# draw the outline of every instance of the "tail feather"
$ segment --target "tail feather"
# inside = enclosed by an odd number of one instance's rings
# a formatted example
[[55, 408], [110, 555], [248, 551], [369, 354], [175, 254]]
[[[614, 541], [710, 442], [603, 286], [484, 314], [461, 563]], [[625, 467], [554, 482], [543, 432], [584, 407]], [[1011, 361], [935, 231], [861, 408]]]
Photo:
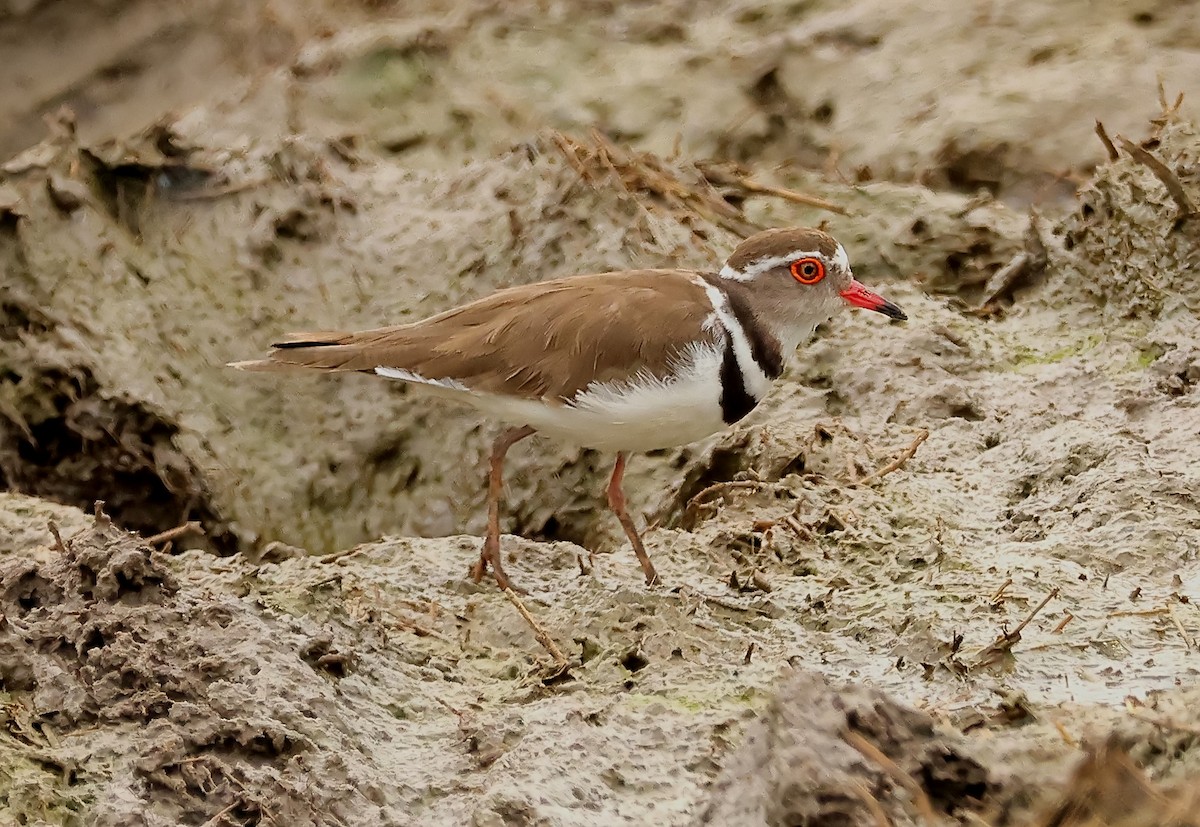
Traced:
[[372, 370], [374, 365], [365, 365], [363, 348], [351, 333], [322, 331], [291, 334], [272, 345], [272, 350], [265, 359], [230, 362], [226, 365], [239, 370], [257, 372], [279, 372], [301, 370], [316, 370], [334, 372]]

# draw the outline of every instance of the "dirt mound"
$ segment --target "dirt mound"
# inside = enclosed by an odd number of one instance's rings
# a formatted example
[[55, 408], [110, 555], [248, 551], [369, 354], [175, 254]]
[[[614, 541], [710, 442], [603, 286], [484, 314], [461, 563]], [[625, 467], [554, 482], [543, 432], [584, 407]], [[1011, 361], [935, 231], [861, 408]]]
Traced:
[[1180, 118], [1173, 109], [1166, 108], [1149, 138], [1137, 144], [1122, 138], [1118, 157], [1101, 168], [1080, 192], [1078, 209], [1062, 223], [1063, 243], [1081, 274], [1080, 282], [1086, 284], [1108, 316], [1153, 318], [1180, 314], [1200, 315], [1200, 285], [1194, 275], [1200, 267], [1200, 140], [1194, 124]]
[[13, 700], [5, 704], [4, 797], [13, 814], [64, 824], [196, 823], [213, 816], [217, 823], [360, 824], [375, 818], [384, 799], [363, 756], [347, 749], [348, 720], [328, 707], [339, 679], [353, 667], [310, 627], [311, 641], [297, 629], [277, 628], [230, 594], [217, 599], [203, 589], [182, 585], [165, 558], [103, 518], [66, 540], [51, 560], [36, 562], [9, 555], [0, 564], [0, 684]]
[[[464, 582], [455, 553], [472, 554], [474, 538], [384, 541], [325, 559], [303, 558], [262, 565], [195, 552], [165, 556], [110, 524], [58, 507], [56, 518], [81, 527], [59, 545], [47, 530], [36, 554], [28, 547], [0, 558], [0, 798], [17, 823], [98, 824], [548, 824], [641, 823], [651, 810], [667, 823], [752, 824], [877, 824], [881, 810], [897, 824], [922, 823], [922, 813], [973, 814], [989, 824], [1042, 824], [1111, 823], [1134, 803], [1166, 824], [1191, 825], [1174, 803], [1200, 768], [1194, 688], [1157, 693], [1126, 713], [1083, 705], [1042, 706], [1018, 695], [952, 712], [942, 703], [918, 712], [865, 685], [830, 680], [803, 666], [823, 651], [822, 671], [843, 669], [822, 641], [858, 634], [853, 628], [795, 634], [790, 599], [779, 593], [718, 591], [703, 574], [672, 592], [646, 593], [634, 566], [571, 546], [509, 541], [531, 571], [525, 581], [536, 593], [523, 606], [569, 659], [565, 671], [544, 654], [520, 613], [500, 593]], [[1116, 724], [1120, 748], [1098, 753], [1069, 776], [1078, 751], [1068, 734], [1106, 739]], [[906, 681], [909, 694], [970, 686], [972, 677], [933, 671]], [[32, 536], [44, 514], [25, 500], [6, 513], [6, 522]], [[675, 568], [694, 556], [694, 547], [659, 549]]]
[[[892, 824], [915, 804], [933, 824], [937, 814], [983, 807], [993, 785], [985, 768], [967, 755], [962, 738], [935, 733], [934, 721], [926, 714], [902, 707], [878, 691], [856, 686], [833, 687], [818, 674], [802, 672], [782, 680], [775, 697], [755, 722], [746, 728], [744, 745], [729, 758], [696, 825], [881, 824], [880, 812]], [[902, 803], [897, 799], [910, 796], [918, 800]]]

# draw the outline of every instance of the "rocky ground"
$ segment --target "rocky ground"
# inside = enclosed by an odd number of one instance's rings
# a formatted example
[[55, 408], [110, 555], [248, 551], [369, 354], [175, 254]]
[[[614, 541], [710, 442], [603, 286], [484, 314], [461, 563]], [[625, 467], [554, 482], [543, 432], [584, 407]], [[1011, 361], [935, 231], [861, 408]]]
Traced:
[[[491, 3], [151, 2], [0, 2], [0, 121], [0, 820], [0, 824], [797, 825], [1195, 825], [1197, 812], [1200, 469], [1200, 137], [1185, 93], [1200, 68], [1200, 25], [1180, 3]], [[845, 243], [857, 274], [908, 310], [905, 326], [849, 312], [826, 324], [763, 408], [738, 428], [696, 446], [634, 459], [628, 485], [664, 584], [648, 590], [601, 497], [611, 457], [533, 440], [513, 449], [505, 521], [510, 575], [530, 592], [518, 602], [464, 577], [480, 543], [483, 458], [493, 425], [371, 377], [265, 378], [225, 370], [286, 330], [371, 326], [414, 318], [501, 285], [629, 265], [710, 267], [756, 227], [822, 223]]]

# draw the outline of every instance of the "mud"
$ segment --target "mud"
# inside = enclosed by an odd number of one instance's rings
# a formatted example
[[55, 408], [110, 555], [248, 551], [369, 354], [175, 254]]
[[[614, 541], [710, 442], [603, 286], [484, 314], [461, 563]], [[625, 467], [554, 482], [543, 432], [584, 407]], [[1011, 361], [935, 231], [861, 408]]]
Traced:
[[[1180, 206], [1200, 204], [1200, 140], [1189, 99], [1200, 39], [1186, 4], [781, 4], [439, 4], [202, 4], [171, 10], [141, 3], [0, 3], [0, 37], [13, 78], [0, 196], [0, 824], [788, 824], [1193, 825], [1199, 772], [1198, 660], [1200, 223]], [[263, 379], [224, 370], [286, 330], [373, 326], [416, 317], [505, 284], [623, 266], [710, 266], [755, 227], [821, 222], [845, 243], [857, 274], [908, 310], [907, 326], [847, 312], [823, 326], [779, 388], [745, 424], [693, 447], [633, 459], [628, 486], [664, 585], [649, 591], [601, 497], [611, 457], [531, 440], [512, 451], [505, 520], [509, 575], [530, 591], [523, 604], [568, 659], [556, 665], [506, 596], [463, 577], [480, 544], [483, 457], [492, 429], [475, 416], [367, 377]], [[846, 214], [806, 208], [760, 184], [825, 198]], [[142, 538], [190, 520], [204, 530], [150, 546]], [[1092, 130], [1100, 117], [1120, 151], [1112, 161]]]

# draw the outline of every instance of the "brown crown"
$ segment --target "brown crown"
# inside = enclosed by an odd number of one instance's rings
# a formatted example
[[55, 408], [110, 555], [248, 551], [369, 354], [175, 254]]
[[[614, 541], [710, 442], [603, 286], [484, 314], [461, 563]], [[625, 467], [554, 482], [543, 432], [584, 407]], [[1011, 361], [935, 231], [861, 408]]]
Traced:
[[828, 259], [836, 255], [838, 243], [832, 236], [819, 230], [808, 228], [781, 228], [767, 230], [753, 235], [739, 244], [727, 261], [728, 266], [740, 272], [755, 262], [763, 259], [781, 257], [800, 252], [818, 252]]

